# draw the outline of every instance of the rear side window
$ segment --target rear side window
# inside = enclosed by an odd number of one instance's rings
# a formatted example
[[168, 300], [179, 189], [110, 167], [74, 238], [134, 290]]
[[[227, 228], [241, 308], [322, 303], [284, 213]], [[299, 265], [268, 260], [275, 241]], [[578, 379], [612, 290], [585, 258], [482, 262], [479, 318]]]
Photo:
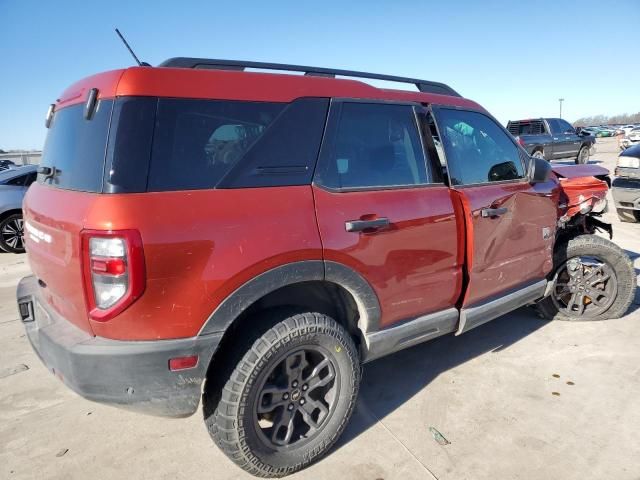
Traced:
[[102, 188], [103, 173], [110, 118], [113, 104], [113, 100], [100, 100], [97, 104], [93, 117], [89, 120], [83, 117], [84, 103], [60, 109], [55, 113], [48, 132], [41, 161], [41, 165], [55, 168], [56, 174], [52, 177], [45, 179], [44, 175], [39, 175], [38, 182], [47, 184], [64, 189], [92, 192], [100, 192]]
[[331, 139], [323, 149], [322, 158], [322, 167], [318, 173], [317, 182], [326, 187], [340, 189], [365, 188], [382, 188], [428, 184], [425, 155], [420, 138], [415, 112], [411, 105], [345, 102], [337, 105], [333, 115]]
[[453, 185], [464, 185], [521, 179], [525, 176], [519, 149], [515, 145], [511, 137], [491, 119], [485, 115], [477, 112], [441, 108], [436, 111], [436, 118], [444, 146], [450, 179]]
[[534, 135], [541, 134], [545, 133], [544, 125], [542, 121], [538, 120], [531, 121], [523, 121], [509, 122], [507, 130], [514, 136], [523, 135]]
[[285, 104], [258, 102], [244, 102], [179, 99], [159, 99], [158, 104], [147, 189], [151, 191], [182, 190], [214, 188], [221, 180], [263, 134], [284, 108]]

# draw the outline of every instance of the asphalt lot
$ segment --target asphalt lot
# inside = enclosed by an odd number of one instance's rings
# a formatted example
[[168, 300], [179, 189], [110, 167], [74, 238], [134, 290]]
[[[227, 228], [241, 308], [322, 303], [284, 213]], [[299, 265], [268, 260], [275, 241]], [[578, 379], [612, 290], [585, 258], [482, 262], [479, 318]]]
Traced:
[[[640, 470], [640, 344], [640, 295], [630, 313], [621, 319], [595, 323], [544, 322], [530, 309], [521, 309], [458, 337], [447, 336], [366, 365], [358, 408], [344, 436], [326, 459], [291, 478], [302, 479], [497, 479], [640, 479]], [[45, 369], [30, 348], [17, 313], [14, 294], [16, 283], [30, 271], [24, 255], [0, 254], [0, 479], [62, 478], [73, 479], [153, 478], [226, 479], [249, 478], [212, 445], [199, 413], [187, 419], [173, 420], [145, 416], [90, 402], [72, 393]], [[640, 224], [621, 224], [611, 211], [606, 219], [614, 224], [614, 240], [629, 252], [640, 274]], [[612, 170], [618, 153], [614, 139], [598, 139], [597, 152], [591, 159]], [[429, 427], [437, 429], [450, 443], [443, 446], [436, 441]]]

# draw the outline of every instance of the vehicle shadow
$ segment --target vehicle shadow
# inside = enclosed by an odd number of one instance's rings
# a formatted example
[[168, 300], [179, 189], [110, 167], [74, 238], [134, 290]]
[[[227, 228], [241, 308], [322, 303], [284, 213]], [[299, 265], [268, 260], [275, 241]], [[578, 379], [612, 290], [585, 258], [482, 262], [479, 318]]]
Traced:
[[337, 443], [336, 450], [354, 439], [401, 406], [426, 387], [442, 373], [452, 369], [476, 357], [489, 352], [498, 352], [506, 349], [528, 335], [545, 326], [547, 322], [539, 318], [533, 308], [522, 308], [457, 337], [451, 334], [399, 352], [375, 361], [364, 366], [359, 398], [355, 413], [345, 432]]
[[[636, 289], [634, 301], [629, 309], [628, 314], [636, 310], [640, 309], [640, 286]], [[625, 252], [629, 257], [633, 263], [640, 257], [640, 253], [626, 249], [624, 249]], [[640, 268], [635, 268], [636, 275], [640, 278]]]

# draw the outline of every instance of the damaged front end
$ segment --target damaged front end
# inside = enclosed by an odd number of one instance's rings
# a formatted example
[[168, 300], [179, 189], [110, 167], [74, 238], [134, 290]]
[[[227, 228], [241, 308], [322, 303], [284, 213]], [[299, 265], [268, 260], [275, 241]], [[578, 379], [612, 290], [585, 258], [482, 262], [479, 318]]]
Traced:
[[594, 165], [578, 165], [574, 166], [554, 166], [552, 170], [558, 178], [561, 191], [558, 209], [558, 229], [561, 234], [572, 236], [576, 234], [592, 234], [598, 231], [604, 231], [612, 238], [612, 226], [599, 218], [607, 211], [607, 201], [606, 196], [611, 184], [608, 169]]

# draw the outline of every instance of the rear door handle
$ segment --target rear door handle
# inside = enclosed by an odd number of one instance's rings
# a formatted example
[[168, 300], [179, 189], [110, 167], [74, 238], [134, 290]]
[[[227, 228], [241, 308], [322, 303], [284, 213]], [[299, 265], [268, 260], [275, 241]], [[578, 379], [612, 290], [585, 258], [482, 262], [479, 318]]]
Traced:
[[489, 217], [495, 217], [500, 216], [506, 213], [509, 210], [505, 207], [501, 207], [499, 208], [485, 208], [481, 209], [481, 216], [486, 218]]
[[384, 217], [371, 220], [351, 220], [345, 222], [345, 228], [347, 232], [358, 232], [371, 229], [374, 230], [386, 227], [390, 225], [389, 219]]

